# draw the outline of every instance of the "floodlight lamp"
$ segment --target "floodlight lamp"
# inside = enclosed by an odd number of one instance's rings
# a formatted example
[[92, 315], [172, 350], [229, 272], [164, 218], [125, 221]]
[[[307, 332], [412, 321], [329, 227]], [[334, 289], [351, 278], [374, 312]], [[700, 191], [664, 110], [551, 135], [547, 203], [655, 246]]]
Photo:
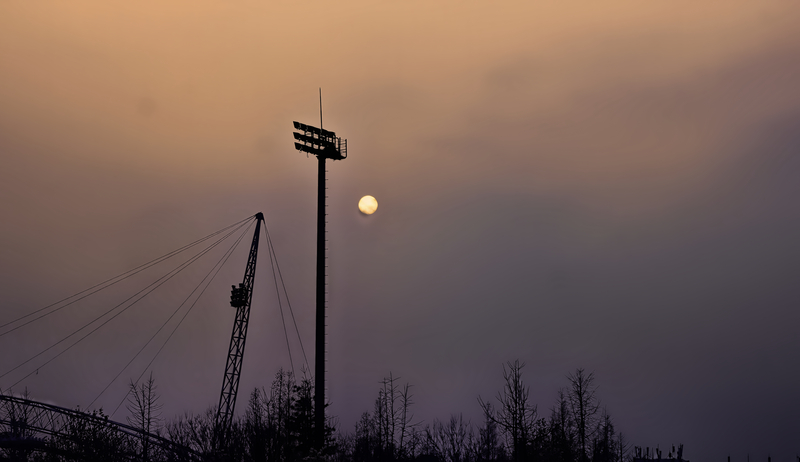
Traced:
[[330, 131], [293, 121], [294, 128], [300, 132], [293, 132], [295, 148], [299, 151], [309, 153], [321, 158], [336, 160], [341, 160], [347, 157], [347, 140], [336, 136], [335, 132]]

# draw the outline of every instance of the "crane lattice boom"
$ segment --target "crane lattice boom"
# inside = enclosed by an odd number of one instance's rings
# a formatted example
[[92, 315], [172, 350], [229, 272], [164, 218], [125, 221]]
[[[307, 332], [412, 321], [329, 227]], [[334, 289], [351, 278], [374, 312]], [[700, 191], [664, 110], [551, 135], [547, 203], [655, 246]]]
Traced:
[[243, 281], [238, 287], [233, 286], [230, 305], [236, 308], [236, 314], [229, 349], [221, 393], [216, 417], [217, 435], [220, 444], [225, 440], [225, 436], [232, 423], [240, 376], [244, 352], [252, 298], [252, 292], [255, 274], [261, 223], [264, 219], [262, 213], [257, 213], [256, 218], [256, 226], [244, 276]]

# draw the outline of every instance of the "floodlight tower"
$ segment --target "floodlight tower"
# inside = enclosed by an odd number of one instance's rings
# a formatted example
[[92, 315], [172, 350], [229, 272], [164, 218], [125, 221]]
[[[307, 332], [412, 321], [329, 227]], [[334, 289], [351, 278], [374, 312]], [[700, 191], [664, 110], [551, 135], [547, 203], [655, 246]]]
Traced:
[[320, 92], [320, 128], [315, 127], [293, 121], [294, 128], [300, 132], [293, 132], [295, 140], [295, 148], [299, 151], [315, 155], [318, 160], [318, 199], [317, 224], [316, 292], [316, 336], [315, 359], [315, 403], [315, 441], [318, 449], [323, 448], [325, 435], [325, 298], [325, 269], [326, 251], [325, 246], [326, 204], [326, 176], [325, 159], [341, 160], [347, 157], [347, 140], [337, 137], [334, 132], [322, 129], [322, 105]]

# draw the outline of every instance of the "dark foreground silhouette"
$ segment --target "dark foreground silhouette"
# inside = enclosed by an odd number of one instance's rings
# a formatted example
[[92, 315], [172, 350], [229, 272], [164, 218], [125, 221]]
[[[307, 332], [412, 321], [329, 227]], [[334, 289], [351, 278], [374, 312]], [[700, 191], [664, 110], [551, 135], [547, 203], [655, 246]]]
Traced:
[[[492, 399], [477, 398], [484, 415], [479, 425], [464, 421], [460, 413], [446, 420], [427, 423], [414, 421], [411, 387], [390, 374], [381, 381], [372, 412], [365, 411], [352, 431], [335, 429], [330, 418], [324, 428], [325, 440], [321, 448], [316, 443], [313, 383], [308, 378], [296, 379], [292, 373], [280, 370], [270, 387], [252, 390], [245, 413], [233, 419], [228, 428], [220, 429], [215, 423], [216, 408], [197, 415], [184, 415], [169, 421], [162, 418], [153, 378], [137, 387], [132, 383], [128, 406], [131, 416], [126, 424], [111, 423], [101, 410], [87, 414], [63, 409], [58, 431], [43, 429], [42, 409], [21, 400], [11, 407], [4, 407], [0, 419], [0, 460], [29, 461], [105, 461], [128, 460], [153, 461], [288, 461], [311, 460], [349, 461], [423, 461], [462, 462], [495, 461], [604, 462], [628, 462], [641, 453], [632, 451], [598, 398], [594, 374], [578, 369], [566, 377], [566, 386], [558, 391], [555, 402], [547, 411], [541, 411], [531, 401], [522, 377], [523, 364], [517, 361], [503, 366], [504, 388]], [[216, 436], [222, 430], [228, 436], [222, 440]]]

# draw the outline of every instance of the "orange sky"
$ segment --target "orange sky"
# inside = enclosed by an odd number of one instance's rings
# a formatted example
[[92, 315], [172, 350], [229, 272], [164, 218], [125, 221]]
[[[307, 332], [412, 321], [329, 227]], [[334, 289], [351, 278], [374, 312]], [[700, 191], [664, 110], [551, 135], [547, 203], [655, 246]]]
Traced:
[[[315, 117], [311, 88], [324, 87], [330, 118], [372, 150], [380, 168], [394, 161], [385, 157], [403, 157], [405, 165], [427, 160], [425, 145], [431, 136], [461, 137], [466, 129], [500, 133], [531, 117], [553, 125], [565, 117], [581, 139], [617, 145], [626, 140], [663, 145], [663, 151], [646, 156], [621, 149], [600, 159], [586, 152], [547, 157], [544, 153], [522, 153], [536, 167], [554, 169], [563, 182], [608, 181], [649, 169], [679, 169], [712, 161], [705, 143], [722, 144], [735, 124], [791, 107], [797, 100], [786, 97], [792, 81], [776, 81], [767, 95], [762, 88], [739, 120], [733, 120], [724, 101], [748, 82], [734, 82], [736, 88], [719, 88], [719, 82], [747, 66], [788, 65], [780, 59], [795, 52], [797, 11], [780, 2], [710, 2], [699, 7], [689, 2], [614, 2], [566, 6], [550, 2], [440, 2], [345, 2], [298, 6], [276, 2], [139, 2], [130, 5], [89, 2], [40, 2], [4, 4], [0, 45], [4, 126], [17, 133], [38, 133], [37, 124], [48, 124], [52, 142], [74, 148], [72, 153], [93, 161], [121, 163], [127, 167], [149, 169], [155, 159], [171, 172], [216, 170], [227, 163], [220, 149], [250, 160], [258, 158], [253, 151], [285, 133], [283, 119], [294, 116]], [[660, 114], [650, 114], [640, 101], [667, 88], [705, 99], [681, 102], [692, 109], [689, 118], [682, 107]], [[123, 152], [109, 160], [108, 144]], [[670, 127], [640, 130], [639, 124]], [[586, 151], [583, 140], [575, 139], [581, 151]], [[397, 153], [386, 147], [386, 136]], [[690, 128], [702, 122], [703, 131]]]

